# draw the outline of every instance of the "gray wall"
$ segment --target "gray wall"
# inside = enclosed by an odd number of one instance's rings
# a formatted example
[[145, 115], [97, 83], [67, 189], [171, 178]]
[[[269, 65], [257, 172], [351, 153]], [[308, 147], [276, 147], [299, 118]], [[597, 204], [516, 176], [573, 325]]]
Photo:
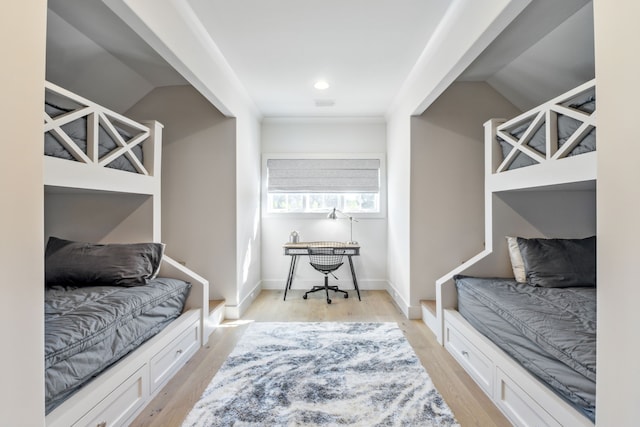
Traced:
[[230, 304], [237, 303], [236, 278], [236, 146], [235, 119], [225, 117], [194, 89], [189, 86], [173, 86], [155, 89], [130, 109], [126, 115], [139, 120], [153, 118], [163, 123], [162, 184], [162, 241], [167, 244], [167, 254], [177, 260], [181, 261], [210, 282], [210, 298], [215, 299], [224, 298]]
[[596, 234], [596, 190], [586, 190], [582, 184], [565, 186], [562, 190], [549, 191], [541, 190], [513, 191], [502, 193], [493, 193], [490, 197], [492, 205], [492, 228], [493, 252], [464, 272], [464, 274], [495, 277], [513, 277], [505, 236], [555, 238], [583, 238]]
[[411, 301], [415, 304], [419, 299], [435, 299], [435, 280], [484, 249], [484, 136], [483, 123], [491, 118], [516, 116], [519, 111], [486, 83], [463, 82], [453, 84], [420, 116], [411, 118], [411, 188], [410, 192], [411, 208], [410, 220], [411, 232]]
[[153, 205], [152, 196], [128, 193], [94, 192], [70, 189], [56, 189], [46, 188], [45, 193], [45, 240], [52, 236], [65, 239], [88, 242], [117, 243], [126, 243], [145, 242], [153, 240]]

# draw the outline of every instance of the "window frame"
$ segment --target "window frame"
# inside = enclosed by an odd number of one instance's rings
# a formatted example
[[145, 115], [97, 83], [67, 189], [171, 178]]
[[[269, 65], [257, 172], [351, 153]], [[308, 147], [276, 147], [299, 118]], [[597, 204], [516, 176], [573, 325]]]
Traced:
[[387, 206], [386, 181], [386, 161], [384, 153], [262, 153], [261, 181], [261, 214], [263, 218], [291, 218], [314, 219], [326, 218], [329, 211], [323, 212], [268, 212], [267, 208], [268, 204], [267, 177], [267, 161], [270, 159], [378, 159], [380, 163], [379, 211], [380, 212], [354, 212], [353, 215], [355, 219], [376, 218], [386, 218]]

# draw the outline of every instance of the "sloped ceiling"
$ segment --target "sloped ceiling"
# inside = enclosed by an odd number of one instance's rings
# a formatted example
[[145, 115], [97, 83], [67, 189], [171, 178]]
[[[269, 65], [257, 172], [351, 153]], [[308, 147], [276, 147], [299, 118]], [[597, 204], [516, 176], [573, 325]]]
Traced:
[[[381, 91], [375, 102], [384, 102], [411, 66], [409, 56], [390, 56], [407, 34], [411, 35], [410, 55], [420, 55], [420, 45], [427, 42], [444, 11], [442, 2], [433, 2], [430, 18], [418, 19], [413, 16], [426, 14], [424, 1], [407, 1], [407, 8], [394, 15], [382, 8], [368, 19], [349, 19], [349, 14], [359, 12], [345, 7], [343, 2], [328, 2], [319, 20], [309, 9], [293, 10], [294, 4], [273, 11], [269, 25], [258, 26], [268, 11], [261, 0], [248, 0], [233, 5], [220, 1], [190, 1], [203, 16], [201, 20], [216, 29], [209, 32], [227, 49], [228, 63], [238, 63], [238, 72], [251, 97], [265, 100], [256, 103], [271, 116], [288, 116], [301, 110], [301, 98], [310, 104], [317, 99], [348, 99], [354, 106], [349, 110], [334, 110], [330, 115], [381, 115], [371, 107], [374, 101], [370, 93]], [[155, 87], [188, 84], [178, 73], [99, 0], [49, 0], [47, 55], [47, 79], [120, 112], [125, 111]], [[486, 81], [518, 107], [525, 110], [594, 77], [592, 3], [584, 0], [534, 0], [525, 10], [468, 68], [458, 79], [468, 81]], [[309, 88], [313, 80], [338, 69], [353, 84], [335, 87], [320, 96]], [[317, 66], [317, 73], [299, 77], [298, 59], [318, 63], [317, 58], [326, 59], [324, 68]], [[254, 61], [237, 46], [256, 52], [273, 46], [273, 50], [261, 55], [278, 64], [270, 67]], [[364, 73], [358, 67], [377, 53], [382, 74]], [[253, 16], [253, 26], [240, 22], [253, 3], [265, 9]], [[255, 34], [233, 42], [239, 31], [249, 32], [253, 27]], [[216, 7], [225, 11], [224, 17], [212, 17]], [[379, 32], [391, 43], [384, 47], [384, 37], [376, 41], [372, 39]], [[265, 42], [252, 47], [250, 39], [263, 38]], [[344, 41], [351, 36], [361, 42], [349, 45]], [[296, 88], [288, 92], [287, 84], [297, 84]], [[295, 30], [283, 27], [295, 22]], [[375, 69], [375, 61], [364, 68]], [[287, 67], [297, 74], [285, 74]], [[316, 17], [316, 23], [303, 21]], [[287, 2], [283, 0], [275, 3], [286, 6]], [[379, 88], [372, 76], [381, 81]], [[341, 22], [349, 25], [335, 27]], [[365, 108], [355, 106], [359, 101]], [[334, 15], [341, 19], [328, 19]]]
[[186, 85], [187, 81], [106, 6], [99, 0], [48, 0], [47, 33], [47, 52], [46, 79], [118, 112], [124, 112], [155, 87], [178, 85]]
[[584, 82], [595, 78], [594, 42], [593, 33], [593, 7], [589, 3], [512, 61], [486, 79], [491, 86], [506, 97], [523, 112], [575, 87]]

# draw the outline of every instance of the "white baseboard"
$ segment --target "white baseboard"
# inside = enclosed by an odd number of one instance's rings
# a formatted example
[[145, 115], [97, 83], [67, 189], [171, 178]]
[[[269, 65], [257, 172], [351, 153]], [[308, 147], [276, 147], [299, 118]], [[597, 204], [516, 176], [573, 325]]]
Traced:
[[[386, 280], [378, 279], [367, 279], [363, 280], [358, 280], [358, 285], [360, 290], [388, 290], [388, 283]], [[292, 285], [292, 289], [297, 289], [301, 290], [308, 289], [315, 285], [322, 285], [324, 280], [322, 276], [315, 280], [309, 280], [295, 279]], [[284, 290], [285, 282], [281, 279], [276, 280], [262, 280], [262, 289], [271, 290]], [[337, 281], [338, 285], [347, 291], [353, 289], [353, 283], [350, 281]], [[330, 285], [335, 284], [335, 280], [331, 278]]]
[[406, 315], [408, 319], [413, 320], [418, 320], [422, 318], [422, 311], [420, 305], [409, 305], [407, 309], [407, 313]]
[[[391, 283], [386, 280], [378, 279], [366, 279], [358, 281], [359, 290], [386, 290], [392, 298], [395, 304], [408, 319], [422, 319], [422, 310], [420, 305], [412, 306], [403, 299], [401, 295]], [[270, 290], [284, 290], [284, 281], [280, 279], [276, 280], [264, 280], [258, 283], [254, 288], [243, 300], [238, 306], [226, 306], [225, 314], [225, 318], [230, 319], [239, 319], [256, 297], [261, 289]], [[294, 280], [292, 289], [303, 290], [308, 289], [315, 285], [322, 285], [322, 277], [317, 280]], [[348, 290], [352, 290], [354, 285], [350, 282], [339, 282], [343, 289]]]
[[413, 320], [422, 318], [422, 311], [420, 305], [412, 306], [404, 300], [399, 291], [395, 288], [391, 282], [388, 282], [388, 286], [387, 291], [390, 295], [396, 305], [405, 316], [409, 319]]
[[225, 319], [236, 320], [240, 318], [259, 294], [262, 288], [262, 282], [260, 281], [254, 285], [254, 286], [251, 290], [242, 300], [238, 305], [225, 305]]
[[439, 324], [437, 317], [424, 307], [421, 307], [421, 311], [423, 323], [436, 335], [437, 335], [438, 328]]
[[226, 308], [224, 304], [220, 304], [222, 305], [214, 307], [209, 306], [209, 314], [205, 320], [205, 326], [204, 343], [208, 342], [209, 337], [218, 326], [224, 321], [225, 317]]

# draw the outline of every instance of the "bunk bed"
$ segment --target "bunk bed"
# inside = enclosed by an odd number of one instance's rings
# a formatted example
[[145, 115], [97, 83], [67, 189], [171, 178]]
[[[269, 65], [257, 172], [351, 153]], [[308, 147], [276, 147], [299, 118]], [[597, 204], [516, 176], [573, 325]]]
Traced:
[[493, 119], [485, 123], [485, 250], [436, 281], [436, 333], [439, 340], [513, 424], [519, 426], [592, 426], [595, 419], [595, 342], [596, 336], [595, 247], [596, 118], [595, 101], [595, 81], [590, 81], [511, 120]]
[[[127, 425], [207, 340], [211, 329], [208, 323], [208, 281], [166, 255], [160, 236], [160, 170], [162, 125], [155, 121], [139, 123], [46, 81], [44, 113], [44, 149], [45, 233], [49, 239], [45, 253], [45, 339], [46, 425], [50, 427], [64, 426]], [[89, 241], [95, 234], [93, 228], [106, 228], [77, 207], [79, 201], [84, 199], [87, 206], [107, 194], [112, 201], [121, 196], [140, 197], [146, 207], [124, 215], [108, 225], [123, 228], [108, 231], [99, 242]], [[56, 234], [72, 229], [76, 237], [87, 236], [85, 241], [76, 241]], [[126, 217], [136, 217], [133, 226]], [[73, 196], [74, 204], [64, 205]], [[48, 197], [56, 202], [47, 203]]]

